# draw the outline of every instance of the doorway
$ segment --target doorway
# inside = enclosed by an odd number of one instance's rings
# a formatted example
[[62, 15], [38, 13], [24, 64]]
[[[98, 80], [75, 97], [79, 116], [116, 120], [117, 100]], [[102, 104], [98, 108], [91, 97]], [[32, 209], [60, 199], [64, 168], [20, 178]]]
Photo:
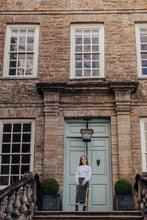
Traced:
[[64, 172], [63, 195], [63, 211], [75, 211], [75, 197], [76, 193], [75, 178], [75, 174], [77, 167], [79, 163], [79, 160], [82, 155], [86, 155], [88, 159], [90, 165], [92, 169], [92, 175], [90, 181], [89, 193], [88, 206], [88, 211], [108, 211], [112, 210], [112, 186], [111, 163], [111, 158], [110, 135], [110, 120], [103, 120], [93, 119], [88, 122], [88, 128], [93, 129], [93, 133], [92, 135], [91, 142], [87, 142], [87, 151], [86, 148], [86, 143], [82, 141], [81, 129], [85, 129], [87, 125], [85, 120], [65, 120], [65, 133], [64, 156]]

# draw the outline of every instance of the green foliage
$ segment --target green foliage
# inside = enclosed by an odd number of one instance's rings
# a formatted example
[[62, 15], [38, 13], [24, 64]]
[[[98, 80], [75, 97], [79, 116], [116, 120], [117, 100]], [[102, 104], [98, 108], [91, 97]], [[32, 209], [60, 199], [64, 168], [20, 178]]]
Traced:
[[128, 194], [132, 194], [132, 186], [131, 182], [127, 179], [122, 178], [117, 181], [116, 182], [114, 187], [116, 195], [117, 194], [122, 194], [120, 195]]
[[53, 178], [48, 178], [44, 180], [41, 182], [41, 190], [42, 194], [46, 195], [53, 194], [57, 194], [59, 190], [59, 184], [57, 180]]

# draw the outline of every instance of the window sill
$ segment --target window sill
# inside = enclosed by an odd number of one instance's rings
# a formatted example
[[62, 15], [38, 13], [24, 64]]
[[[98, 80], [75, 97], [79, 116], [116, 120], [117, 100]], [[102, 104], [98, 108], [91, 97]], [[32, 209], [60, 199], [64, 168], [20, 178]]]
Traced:
[[34, 77], [32, 76], [30, 77], [0, 77], [0, 80], [37, 80], [40, 78], [35, 76]]

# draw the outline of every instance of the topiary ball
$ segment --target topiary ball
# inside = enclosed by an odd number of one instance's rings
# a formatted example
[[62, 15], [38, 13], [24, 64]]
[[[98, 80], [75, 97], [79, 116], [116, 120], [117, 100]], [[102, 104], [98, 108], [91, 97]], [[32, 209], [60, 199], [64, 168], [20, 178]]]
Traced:
[[48, 178], [44, 180], [41, 182], [41, 190], [42, 194], [46, 195], [53, 194], [57, 194], [59, 190], [59, 184], [57, 180], [53, 178]]
[[117, 194], [122, 194], [120, 195], [128, 194], [132, 194], [132, 186], [131, 182], [127, 179], [122, 178], [117, 181], [116, 182], [114, 187], [116, 195]]

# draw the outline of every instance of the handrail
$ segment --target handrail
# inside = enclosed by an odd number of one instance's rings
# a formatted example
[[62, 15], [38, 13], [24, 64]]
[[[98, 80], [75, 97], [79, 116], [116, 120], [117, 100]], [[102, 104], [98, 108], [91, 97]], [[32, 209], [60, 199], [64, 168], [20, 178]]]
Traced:
[[138, 174], [137, 174], [135, 179], [136, 179], [135, 185], [134, 187], [137, 193], [137, 202], [142, 215], [143, 217], [144, 215], [144, 219], [147, 219], [147, 172], [142, 172]]
[[37, 208], [37, 191], [39, 183], [39, 177], [37, 174], [29, 173], [25, 173], [23, 178], [17, 182], [0, 191], [0, 219], [8, 220], [19, 219], [27, 220], [31, 219], [32, 216], [34, 212]]

